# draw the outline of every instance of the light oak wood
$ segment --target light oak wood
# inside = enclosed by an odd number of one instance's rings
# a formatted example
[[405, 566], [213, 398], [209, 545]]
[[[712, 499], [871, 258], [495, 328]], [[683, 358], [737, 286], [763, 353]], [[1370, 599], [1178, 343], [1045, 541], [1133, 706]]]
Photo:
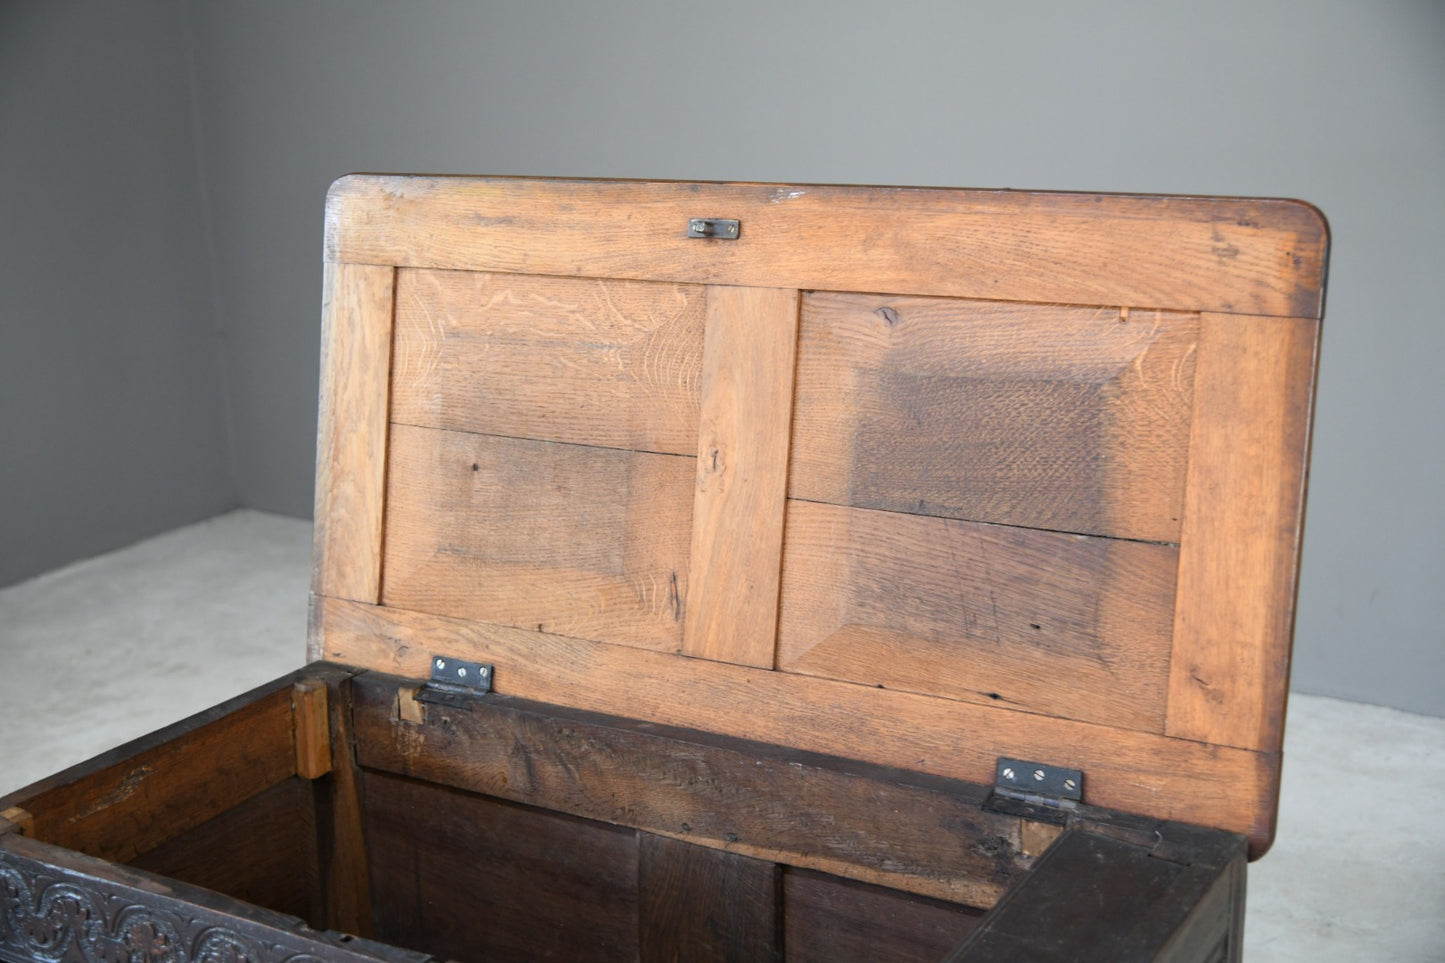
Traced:
[[773, 667], [777, 613], [798, 307], [798, 292], [787, 290], [709, 287], [703, 379], [704, 403], [697, 454], [697, 486], [693, 512], [690, 583], [693, 587], [687, 608], [683, 649], [687, 655], [768, 668]]
[[30, 812], [21, 807], [9, 807], [0, 813], [0, 835], [12, 831], [17, 831], [24, 835], [34, 835], [34, 817]]
[[392, 430], [383, 598], [387, 605], [586, 638], [677, 651], [682, 647], [695, 467], [695, 458], [552, 443], [395, 425]]
[[1281, 319], [1207, 315], [1202, 318], [1198, 365], [1198, 396], [1192, 433], [1166, 730], [1172, 735], [1215, 744], [1274, 752], [1280, 750], [1293, 623], [1319, 321], [1312, 319]]
[[328, 264], [325, 272], [322, 329], [322, 357], [312, 584], [315, 594], [377, 602], [379, 588], [394, 271], [388, 267]]
[[398, 274], [397, 314], [392, 385], [392, 420], [408, 424], [571, 443], [690, 455], [696, 454], [705, 302], [702, 288], [696, 286], [462, 272], [401, 270]]
[[1175, 313], [809, 292], [802, 307], [790, 490], [793, 497], [862, 507], [1163, 542], [1179, 540], [1192, 397], [1197, 316]]
[[997, 756], [1014, 755], [1085, 769], [1088, 803], [1188, 822], [1205, 822], [1247, 835], [1260, 852], [1272, 837], [1278, 756], [938, 698], [661, 653], [340, 600], [323, 600], [325, 658], [415, 678], [426, 675], [433, 650], [495, 664], [495, 690], [505, 694], [779, 744], [991, 785]]
[[778, 647], [780, 669], [1147, 731], [1162, 732], [1178, 551], [1175, 547], [789, 501]]
[[[1143, 197], [908, 188], [668, 183], [353, 175], [336, 181], [327, 199], [326, 258], [340, 262], [822, 290], [875, 292], [1298, 316], [1318, 314], [1327, 241], [1322, 215], [1309, 205], [1294, 201]], [[726, 217], [742, 221], [737, 240], [688, 239], [689, 218]]]
[[299, 776], [308, 779], [315, 779], [331, 772], [331, 736], [326, 682], [318, 679], [305, 679], [293, 685], [293, 712], [295, 728], [296, 771]]

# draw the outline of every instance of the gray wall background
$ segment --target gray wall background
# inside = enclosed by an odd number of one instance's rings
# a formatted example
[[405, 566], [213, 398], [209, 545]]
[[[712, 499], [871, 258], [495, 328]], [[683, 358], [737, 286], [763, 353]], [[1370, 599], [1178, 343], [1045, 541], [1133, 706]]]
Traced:
[[298, 516], [310, 514], [318, 350], [322, 201], [330, 180], [352, 170], [880, 183], [1305, 197], [1327, 212], [1334, 236], [1297, 633], [1294, 688], [1445, 715], [1445, 510], [1442, 506], [1445, 327], [1445, 4], [1435, 0], [1294, 0], [1176, 4], [824, 2], [411, 3], [276, 0], [0, 3], [0, 545], [0, 583], [238, 504]]

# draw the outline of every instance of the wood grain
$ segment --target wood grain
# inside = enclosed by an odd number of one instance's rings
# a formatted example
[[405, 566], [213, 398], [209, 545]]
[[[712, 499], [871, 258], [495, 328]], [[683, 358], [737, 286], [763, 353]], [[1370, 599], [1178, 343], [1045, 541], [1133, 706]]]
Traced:
[[379, 597], [388, 394], [393, 306], [394, 271], [384, 266], [327, 264], [324, 282], [321, 374], [312, 588], [315, 594], [375, 603]]
[[395, 425], [391, 445], [383, 599], [387, 605], [594, 639], [676, 651], [682, 646], [695, 467], [694, 458], [530, 441]]
[[1166, 730], [1172, 735], [1228, 746], [1276, 752], [1281, 748], [1296, 590], [1319, 323], [1314, 320], [1205, 315], [1201, 325], [1198, 389], [1191, 443]]
[[318, 778], [331, 771], [331, 740], [326, 681], [319, 679], [306, 679], [293, 685], [293, 712], [295, 728], [296, 773], [307, 779]]
[[1165, 312], [810, 292], [803, 301], [789, 494], [795, 498], [1045, 529], [1168, 542], [1179, 541], [1193, 381], [1197, 317]]
[[788, 871], [784, 880], [784, 903], [786, 959], [791, 963], [834, 963], [838, 961], [865, 960], [875, 963], [914, 963], [921, 960], [940, 960], [966, 937], [978, 923], [980, 912], [957, 904], [931, 900], [805, 871]]
[[367, 673], [358, 679], [355, 720], [360, 759], [365, 767], [657, 834], [783, 864], [806, 867], [914, 893], [982, 906], [991, 905], [1031, 863], [1019, 854], [1020, 819], [983, 809], [987, 790], [971, 784], [692, 731], [680, 730], [493, 694], [464, 710], [421, 704], [426, 714], [412, 723], [396, 714], [397, 697], [408, 688], [398, 679]]
[[327, 687], [328, 727], [335, 745], [329, 778], [317, 783], [317, 830], [321, 891], [327, 928], [370, 938], [374, 933], [370, 889], [368, 847], [364, 826], [365, 801], [362, 796], [361, 773], [355, 758], [355, 738], [353, 732], [353, 682], [349, 675], [332, 671], [323, 677]]
[[915, 770], [992, 785], [994, 761], [1001, 755], [1049, 761], [1087, 771], [1087, 803], [1169, 819], [1210, 824], [1247, 835], [1258, 852], [1272, 839], [1278, 756], [945, 699], [665, 654], [338, 600], [323, 600], [328, 659], [419, 679], [428, 671], [428, 653], [437, 650], [496, 665], [495, 688], [502, 693]]
[[634, 832], [369, 772], [365, 778], [367, 833], [371, 846], [371, 872], [378, 938], [456, 961], [605, 961], [638, 959], [638, 856]]
[[773, 667], [785, 494], [787, 485], [789, 436], [798, 309], [797, 291], [716, 287], [709, 288], [703, 380], [703, 408], [697, 454], [697, 485], [693, 516], [690, 581], [693, 588], [687, 608], [683, 650], [687, 655], [768, 668]]
[[691, 455], [696, 454], [704, 324], [704, 290], [696, 286], [463, 272], [405, 270], [398, 272], [396, 330], [392, 384], [392, 420], [408, 424], [562, 442]]
[[1161, 733], [1168, 679], [1177, 549], [1170, 546], [1020, 529], [789, 500], [779, 623], [778, 666], [784, 670]]
[[[906, 293], [976, 298], [1312, 317], [1320, 311], [1327, 236], [1323, 217], [1311, 206], [1291, 201], [884, 188], [351, 175], [333, 184], [327, 200], [326, 256], [331, 261], [540, 274], [692, 282], [812, 290]], [[687, 219], [701, 215], [741, 219], [741, 235], [734, 241], [687, 239]]]
[[746, 963], [782, 960], [781, 871], [776, 864], [643, 833], [639, 838], [639, 908], [640, 960], [644, 963], [673, 963], [684, 960], [694, 963]]

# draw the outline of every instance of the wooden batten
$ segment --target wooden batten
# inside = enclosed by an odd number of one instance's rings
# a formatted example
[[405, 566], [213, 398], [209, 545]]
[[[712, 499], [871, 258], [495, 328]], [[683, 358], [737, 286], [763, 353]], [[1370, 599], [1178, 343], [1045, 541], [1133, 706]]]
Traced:
[[[1323, 218], [1301, 202], [879, 188], [359, 176], [340, 179], [328, 197], [326, 303], [311, 655], [420, 679], [433, 653], [494, 663], [496, 692], [987, 784], [999, 755], [1084, 769], [1086, 803], [1241, 832], [1257, 856], [1272, 839], [1312, 389], [1327, 242]], [[657, 843], [656, 870], [738, 886], [764, 905], [748, 864], [693, 866]], [[687, 236], [695, 217], [737, 218], [734, 239]], [[789, 879], [808, 900], [849, 900]], [[420, 704], [398, 696], [402, 718], [424, 718]], [[320, 767], [297, 744], [299, 771]]]

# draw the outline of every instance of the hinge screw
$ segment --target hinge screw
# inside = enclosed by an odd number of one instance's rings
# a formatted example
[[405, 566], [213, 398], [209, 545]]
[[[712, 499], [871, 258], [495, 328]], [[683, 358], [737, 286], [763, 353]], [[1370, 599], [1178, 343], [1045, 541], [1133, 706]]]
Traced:
[[1044, 770], [1040, 769], [1036, 769], [1033, 774], [1034, 779], [1037, 781], [1043, 781], [1045, 778], [1045, 774]]
[[1064, 785], [1067, 790], [1072, 791], [1076, 788], [1076, 784], [1075, 780], [1071, 779], [1065, 779]]
[[441, 659], [437, 659], [435, 662], [435, 667], [439, 670], [445, 669], [446, 665], [445, 661]]
[[1011, 768], [1005, 768], [1002, 773], [1003, 777], [1009, 780], [1015, 780], [1015, 771]]

